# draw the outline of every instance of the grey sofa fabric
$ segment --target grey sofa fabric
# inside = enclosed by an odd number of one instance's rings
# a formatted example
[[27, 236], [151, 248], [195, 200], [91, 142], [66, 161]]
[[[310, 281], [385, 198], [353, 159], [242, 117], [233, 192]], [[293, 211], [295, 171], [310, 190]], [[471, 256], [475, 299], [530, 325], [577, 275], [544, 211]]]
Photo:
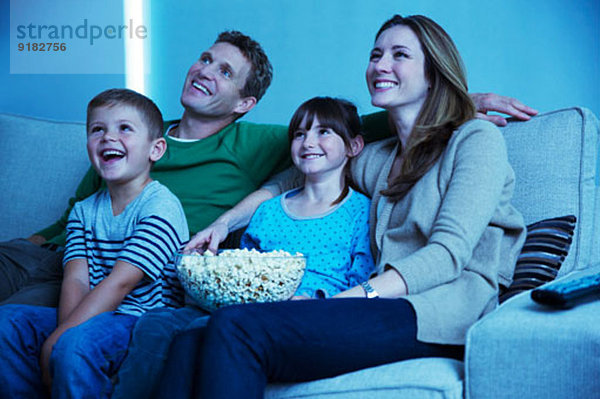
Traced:
[[[533, 302], [527, 292], [510, 299], [498, 309], [473, 326], [469, 332], [467, 344], [469, 348], [466, 359], [467, 380], [466, 385], [467, 399], [511, 399], [515, 398], [546, 399], [600, 398], [600, 292], [595, 301], [583, 304], [567, 310], [557, 310], [539, 305]], [[600, 272], [600, 265], [584, 270], [571, 273], [565, 280]]]
[[523, 215], [527, 225], [542, 219], [573, 214], [578, 218], [570, 254], [565, 260], [559, 272], [559, 277], [572, 271], [586, 268], [593, 259], [600, 259], [600, 246], [591, 238], [600, 236], [599, 167], [600, 131], [598, 119], [586, 108], [570, 108], [547, 113], [534, 118], [527, 122], [511, 122], [503, 131], [508, 150], [509, 160], [515, 172], [516, 182], [513, 204]]
[[21, 237], [26, 237], [56, 221], [66, 209], [69, 199], [74, 193], [77, 185], [89, 167], [89, 163], [86, 150], [86, 133], [84, 124], [54, 121], [0, 113], [0, 203], [2, 207], [0, 214], [0, 241]]
[[463, 363], [452, 359], [436, 358], [424, 358], [390, 364], [367, 369], [333, 378], [313, 382], [293, 384], [274, 384], [269, 386], [264, 399], [298, 399], [302, 398], [319, 399], [337, 398], [342, 399], [412, 399], [416, 398], [431, 399], [459, 399], [463, 397]]
[[[322, 380], [296, 384], [274, 384], [269, 386], [265, 397], [269, 399], [288, 398], [472, 398], [551, 398], [547, 387], [564, 384], [563, 394], [572, 391], [571, 397], [593, 397], [593, 393], [583, 379], [595, 376], [599, 382], [600, 337], [597, 329], [582, 329], [583, 323], [600, 326], [598, 303], [586, 305], [564, 313], [537, 310], [527, 292], [511, 299], [481, 320], [470, 330], [466, 348], [466, 372], [462, 362], [448, 359], [430, 358], [394, 363]], [[599, 124], [595, 116], [586, 109], [573, 108], [540, 115], [527, 122], [511, 122], [502, 130], [506, 139], [510, 161], [516, 173], [515, 205], [523, 214], [527, 224], [546, 218], [574, 214], [578, 219], [573, 244], [560, 273], [568, 278], [571, 271], [586, 270], [592, 264], [600, 263], [600, 156]], [[63, 212], [78, 183], [89, 166], [85, 146], [85, 128], [83, 123], [66, 123], [0, 113], [0, 204], [0, 240], [27, 236], [55, 221]], [[543, 380], [552, 372], [561, 374], [554, 381]], [[570, 354], [564, 363], [565, 350]]]

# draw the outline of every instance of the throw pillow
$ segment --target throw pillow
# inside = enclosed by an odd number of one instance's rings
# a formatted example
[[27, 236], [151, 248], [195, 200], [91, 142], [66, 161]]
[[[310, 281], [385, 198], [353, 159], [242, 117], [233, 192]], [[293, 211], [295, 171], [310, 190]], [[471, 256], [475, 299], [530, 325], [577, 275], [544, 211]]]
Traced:
[[562, 264], [568, 254], [575, 228], [576, 218], [573, 214], [566, 216], [542, 220], [527, 226], [527, 237], [517, 261], [512, 283], [499, 297], [500, 304], [511, 297], [524, 291], [530, 290], [555, 279]]

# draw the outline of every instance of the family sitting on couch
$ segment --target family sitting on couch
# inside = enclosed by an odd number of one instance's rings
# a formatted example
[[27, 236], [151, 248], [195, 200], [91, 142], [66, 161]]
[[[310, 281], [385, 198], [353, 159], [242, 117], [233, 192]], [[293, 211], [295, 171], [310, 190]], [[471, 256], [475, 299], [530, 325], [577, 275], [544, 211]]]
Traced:
[[[181, 96], [184, 114], [160, 135], [160, 114], [151, 101], [128, 90], [110, 90], [95, 97], [88, 106], [87, 129], [91, 165], [62, 219], [32, 237], [1, 243], [0, 345], [3, 368], [0, 383], [1, 397], [35, 397], [51, 392], [53, 397], [82, 397], [82, 391], [104, 397], [196, 396], [210, 398], [263, 397], [266, 383], [308, 381], [401, 360], [432, 356], [461, 358], [467, 329], [496, 306], [499, 287], [510, 283], [516, 258], [526, 235], [522, 217], [511, 205], [514, 180], [502, 135], [492, 122], [503, 126], [504, 118], [486, 113], [495, 110], [526, 120], [537, 112], [513, 99], [490, 94], [468, 94], [465, 73], [459, 53], [445, 31], [427, 16], [394, 17], [382, 24], [369, 57], [366, 78], [372, 104], [387, 111], [362, 117], [362, 136], [352, 126], [356, 108], [344, 101], [327, 98], [312, 99], [300, 108], [289, 127], [238, 122], [262, 98], [272, 79], [272, 66], [258, 43], [237, 31], [224, 32], [188, 71]], [[293, 252], [300, 241], [318, 241], [329, 251], [335, 239], [345, 243], [339, 267], [318, 262], [309, 268], [341, 281], [323, 296], [318, 277], [291, 301], [230, 306], [209, 314], [190, 302], [181, 308], [181, 292], [173, 273], [172, 255], [188, 238], [188, 231], [197, 232], [186, 247], [215, 251], [229, 233], [247, 226], [258, 207], [248, 238], [263, 251], [276, 245]], [[334, 238], [297, 237], [294, 243], [269, 229], [306, 223], [326, 225], [332, 216], [344, 221], [322, 231]], [[277, 211], [288, 224], [266, 223]], [[293, 163], [303, 174], [300, 181], [294, 171], [283, 172]]]

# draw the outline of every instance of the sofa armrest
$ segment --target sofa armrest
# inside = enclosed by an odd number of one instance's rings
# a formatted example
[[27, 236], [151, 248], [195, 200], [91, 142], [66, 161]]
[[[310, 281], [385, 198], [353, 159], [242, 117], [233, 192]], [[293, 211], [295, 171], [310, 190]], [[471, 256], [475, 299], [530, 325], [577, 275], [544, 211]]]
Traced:
[[[556, 310], [532, 302], [529, 291], [512, 298], [474, 325], [468, 332], [465, 357], [466, 380], [465, 387], [467, 399], [494, 398], [587, 398], [596, 397], [600, 391], [600, 299], [565, 310]], [[583, 271], [569, 274], [563, 280], [571, 279], [594, 273], [600, 273], [600, 265], [595, 265]]]

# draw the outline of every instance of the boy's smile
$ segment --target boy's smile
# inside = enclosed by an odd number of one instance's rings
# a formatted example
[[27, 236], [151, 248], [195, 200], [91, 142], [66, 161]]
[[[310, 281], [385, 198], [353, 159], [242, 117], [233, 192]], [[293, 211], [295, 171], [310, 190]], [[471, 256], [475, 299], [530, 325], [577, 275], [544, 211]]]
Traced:
[[133, 107], [118, 104], [113, 106], [104, 106], [92, 110], [89, 118], [87, 147], [90, 160], [98, 174], [109, 184], [123, 184], [135, 181], [145, 181], [149, 176], [149, 172], [152, 162], [157, 160], [155, 156], [155, 146], [156, 140], [151, 139], [146, 124], [142, 119], [139, 112]]

